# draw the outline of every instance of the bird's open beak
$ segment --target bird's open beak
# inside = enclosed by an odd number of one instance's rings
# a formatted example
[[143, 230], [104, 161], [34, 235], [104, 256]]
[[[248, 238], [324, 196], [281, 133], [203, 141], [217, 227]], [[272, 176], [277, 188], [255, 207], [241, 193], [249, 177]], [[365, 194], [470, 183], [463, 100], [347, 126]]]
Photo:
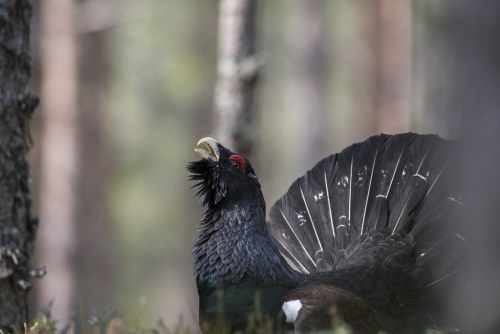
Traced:
[[205, 137], [205, 138], [200, 139], [197, 144], [198, 145], [203, 144], [207, 147], [208, 151], [204, 149], [200, 148], [195, 148], [194, 151], [203, 159], [210, 159], [217, 162], [219, 161], [219, 150], [217, 145], [217, 141], [214, 139], [209, 137]]

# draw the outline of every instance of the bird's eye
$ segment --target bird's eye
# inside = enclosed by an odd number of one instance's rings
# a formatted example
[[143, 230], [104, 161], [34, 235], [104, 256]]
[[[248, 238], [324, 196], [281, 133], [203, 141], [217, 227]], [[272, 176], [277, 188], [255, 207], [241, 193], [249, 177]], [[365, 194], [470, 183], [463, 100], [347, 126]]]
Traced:
[[238, 155], [232, 155], [229, 159], [231, 165], [234, 169], [241, 170], [241, 171], [244, 175], [246, 171], [246, 163], [243, 157], [242, 157]]

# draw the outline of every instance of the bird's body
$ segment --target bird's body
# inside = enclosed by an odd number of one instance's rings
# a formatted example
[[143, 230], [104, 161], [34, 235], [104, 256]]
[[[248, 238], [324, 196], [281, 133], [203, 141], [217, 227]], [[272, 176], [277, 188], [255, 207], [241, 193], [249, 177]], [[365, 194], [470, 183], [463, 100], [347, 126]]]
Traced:
[[[200, 322], [213, 326], [223, 314], [230, 332], [249, 329], [261, 315], [275, 325], [273, 331], [282, 330], [285, 317], [299, 333], [327, 329], [346, 324], [356, 333], [416, 333], [441, 321], [439, 302], [447, 288], [446, 283], [461, 267], [462, 242], [461, 235], [448, 224], [451, 215], [460, 208], [460, 192], [449, 170], [451, 151], [455, 149], [455, 144], [430, 135], [403, 134], [394, 136], [380, 135], [350, 147], [338, 154], [325, 158], [292, 185], [288, 191], [270, 210], [270, 219], [265, 223], [265, 204], [257, 177], [247, 159], [225, 148], [211, 139], [203, 139], [210, 151], [198, 150], [203, 159], [190, 164], [191, 178], [199, 181], [199, 195], [207, 209], [204, 219], [198, 226], [193, 252], [200, 303]], [[281, 253], [298, 269], [293, 270]], [[281, 314], [282, 305], [287, 316]]]
[[[281, 299], [287, 291], [305, 282], [305, 275], [292, 269], [278, 251], [267, 230], [265, 219], [265, 203], [257, 179], [251, 179], [244, 191], [239, 191], [238, 178], [247, 178], [238, 171], [229, 171], [224, 184], [205, 183], [208, 173], [221, 174], [225, 172], [219, 165], [224, 158], [228, 159], [228, 152], [221, 147], [221, 159], [215, 164], [209, 160], [203, 160], [191, 164], [189, 168], [193, 174], [192, 178], [202, 180], [199, 192], [208, 208], [204, 219], [198, 226], [193, 248], [193, 252], [200, 303], [200, 324], [207, 324], [218, 328], [230, 321], [230, 332], [247, 329], [249, 316], [255, 316], [257, 309], [264, 315], [277, 315], [281, 308]], [[213, 170], [206, 166], [218, 166]], [[223, 314], [225, 321], [220, 319]], [[277, 321], [273, 316], [271, 321]]]

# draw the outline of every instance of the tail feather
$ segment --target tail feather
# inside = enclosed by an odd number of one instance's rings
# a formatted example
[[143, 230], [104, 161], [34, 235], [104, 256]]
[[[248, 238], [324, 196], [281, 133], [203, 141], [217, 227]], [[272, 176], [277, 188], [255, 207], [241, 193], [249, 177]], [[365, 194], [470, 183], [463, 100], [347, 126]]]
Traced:
[[395, 204], [390, 216], [389, 220], [395, 223], [391, 227], [392, 235], [399, 229], [407, 231], [409, 226], [408, 225], [412, 219], [411, 212], [413, 212], [422, 200], [427, 188], [427, 179], [419, 174], [415, 174], [408, 179], [407, 183], [404, 187], [401, 196]]
[[[315, 272], [324, 266], [324, 261], [331, 262], [331, 259], [324, 259], [323, 254], [333, 254], [335, 247], [330, 240], [337, 240], [337, 232], [335, 228], [331, 210], [334, 206], [329, 204], [331, 199], [329, 192], [331, 188], [330, 180], [325, 177], [329, 171], [321, 170], [321, 165], [314, 176], [306, 175], [293, 183], [289, 190], [298, 196], [283, 197], [281, 201], [282, 205], [273, 209], [273, 218], [280, 223], [269, 225], [275, 242], [280, 250], [299, 268], [304, 268], [310, 272]], [[289, 245], [292, 239], [295, 244], [288, 250], [283, 249], [284, 244]], [[323, 167], [330, 167], [328, 163]]]
[[387, 198], [383, 195], [376, 195], [374, 209], [370, 213], [368, 220], [367, 230], [380, 230], [388, 225], [389, 211], [388, 202]]
[[[285, 195], [271, 207], [268, 228], [277, 246], [302, 272], [330, 271], [344, 258], [345, 249], [354, 244], [365, 234], [386, 229], [390, 233], [406, 231], [415, 237], [415, 251], [424, 254], [417, 260], [423, 263], [443, 263], [442, 245], [446, 243], [453, 244], [459, 232], [452, 229], [441, 242], [438, 237], [444, 233], [441, 225], [448, 219], [449, 213], [456, 210], [461, 197], [451, 169], [450, 152], [454, 150], [455, 144], [433, 135], [419, 135], [411, 133], [399, 135], [380, 135], [372, 137], [364, 142], [352, 145], [340, 153], [325, 158], [303, 176], [295, 181]], [[456, 254], [448, 257], [449, 266], [440, 266], [433, 277], [444, 277], [456, 269]]]
[[308, 239], [304, 240], [301, 227], [294, 219], [289, 219], [281, 209], [279, 209], [280, 216], [275, 219], [281, 223], [275, 225], [276, 228], [272, 230], [272, 236], [275, 243], [280, 251], [295, 264], [298, 268], [302, 268], [302, 272], [317, 272], [317, 266], [313, 257], [314, 253], [314, 248], [308, 243]]

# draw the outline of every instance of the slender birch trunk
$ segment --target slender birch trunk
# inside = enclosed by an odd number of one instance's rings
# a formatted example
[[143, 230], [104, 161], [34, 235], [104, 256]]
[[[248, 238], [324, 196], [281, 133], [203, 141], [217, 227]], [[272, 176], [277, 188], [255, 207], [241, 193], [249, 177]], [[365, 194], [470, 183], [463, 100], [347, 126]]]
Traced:
[[257, 0], [220, 0], [219, 5], [217, 80], [214, 95], [214, 130], [215, 136], [220, 142], [236, 151], [246, 155], [250, 154], [255, 135], [254, 93], [257, 80], [257, 75], [259, 64], [255, 51], [256, 31], [256, 16]]

